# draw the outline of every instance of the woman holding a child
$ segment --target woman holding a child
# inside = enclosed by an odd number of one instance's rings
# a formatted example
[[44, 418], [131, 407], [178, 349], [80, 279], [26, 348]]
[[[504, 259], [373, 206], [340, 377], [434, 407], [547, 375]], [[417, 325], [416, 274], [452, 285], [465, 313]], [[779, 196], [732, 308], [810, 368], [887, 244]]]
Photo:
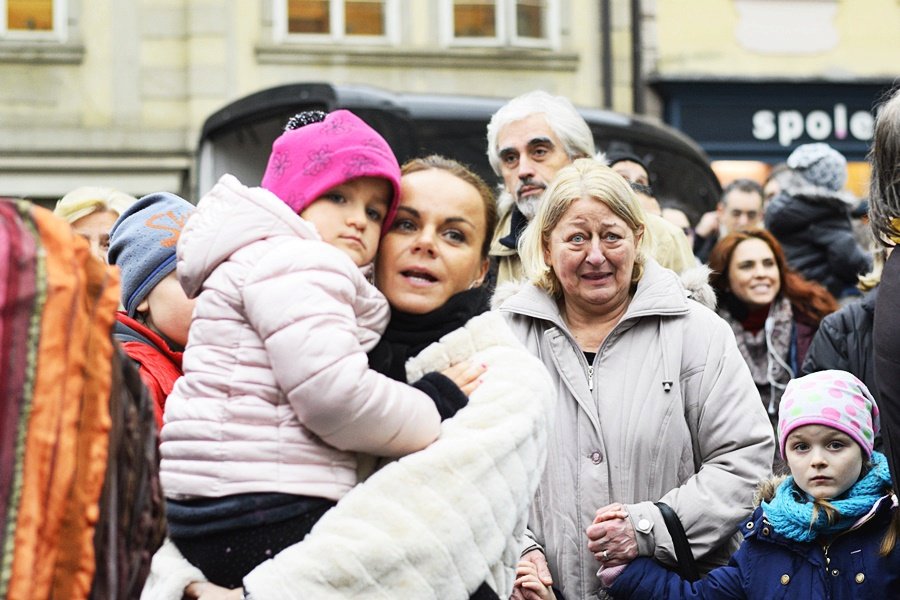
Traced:
[[439, 438], [427, 448], [386, 465], [344, 495], [318, 522], [306, 539], [276, 553], [242, 577], [241, 586], [230, 590], [207, 582], [211, 577], [185, 560], [173, 543], [167, 543], [154, 558], [152, 574], [142, 596], [145, 600], [195, 598], [202, 600], [253, 598], [470, 598], [480, 600], [506, 598], [512, 589], [531, 499], [539, 481], [552, 414], [553, 392], [547, 371], [515, 338], [498, 313], [489, 312], [484, 282], [490, 236], [497, 220], [493, 193], [478, 176], [454, 161], [436, 155], [407, 162], [400, 177], [401, 199], [394, 221], [380, 239], [374, 278], [391, 307], [391, 319], [378, 345], [368, 353], [370, 367], [396, 380], [414, 382], [429, 372], [442, 372], [459, 362], [480, 365], [483, 372], [464, 409], [443, 424]]
[[[756, 389], [727, 324], [688, 295], [675, 273], [661, 267], [644, 253], [644, 213], [627, 183], [610, 169], [591, 159], [579, 159], [558, 173], [524, 235], [520, 253], [530, 280], [499, 307], [515, 333], [551, 372], [558, 395], [555, 420], [548, 443], [547, 465], [532, 506], [529, 525], [533, 543], [524, 555], [544, 575], [548, 565], [553, 584], [569, 600], [595, 598], [599, 593], [598, 569], [625, 564], [638, 556], [650, 556], [670, 565], [675, 563], [673, 543], [656, 502], [668, 504], [681, 520], [694, 555], [703, 571], [725, 562], [736, 547], [735, 528], [751, 509], [754, 485], [769, 474], [774, 441]], [[513, 598], [547, 598], [521, 586], [514, 591]]]

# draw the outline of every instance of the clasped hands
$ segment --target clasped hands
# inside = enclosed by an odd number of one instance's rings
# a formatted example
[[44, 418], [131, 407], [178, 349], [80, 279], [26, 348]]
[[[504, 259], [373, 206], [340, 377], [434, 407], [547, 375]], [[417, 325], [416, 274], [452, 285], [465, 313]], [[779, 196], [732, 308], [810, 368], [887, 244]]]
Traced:
[[[638, 556], [636, 534], [624, 505], [620, 503], [614, 503], [597, 509], [593, 523], [586, 530], [588, 541], [588, 548], [604, 568], [609, 568], [626, 565]], [[532, 550], [523, 556], [521, 560], [533, 563], [537, 578], [547, 587], [553, 583], [543, 552], [539, 550]], [[542, 600], [538, 592], [523, 585], [520, 578], [513, 590], [510, 600]]]
[[628, 564], [638, 556], [636, 534], [624, 505], [620, 503], [614, 503], [600, 508], [596, 511], [594, 521], [586, 530], [588, 540], [588, 548], [605, 568]]

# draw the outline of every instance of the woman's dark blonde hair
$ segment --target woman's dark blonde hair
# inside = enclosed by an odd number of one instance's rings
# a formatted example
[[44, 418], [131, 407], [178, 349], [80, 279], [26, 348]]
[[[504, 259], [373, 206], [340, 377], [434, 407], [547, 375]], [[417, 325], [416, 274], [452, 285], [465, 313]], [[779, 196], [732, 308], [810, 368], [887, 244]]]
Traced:
[[861, 291], [866, 292], [870, 291], [879, 285], [884, 267], [888, 254], [888, 248], [879, 246], [872, 252], [873, 260], [873, 267], [869, 272], [858, 276], [858, 282], [856, 287]]
[[401, 176], [432, 169], [444, 171], [471, 185], [478, 191], [483, 203], [486, 226], [485, 236], [481, 248], [481, 259], [487, 259], [491, 241], [498, 222], [498, 212], [496, 198], [493, 192], [483, 179], [464, 165], [455, 160], [439, 155], [430, 155], [424, 157], [411, 159], [401, 167]]
[[882, 539], [879, 551], [880, 556], [886, 557], [892, 553], [900, 536], [900, 508], [895, 507], [892, 511], [891, 517], [887, 531]]
[[617, 216], [623, 220], [635, 236], [637, 251], [631, 279], [632, 286], [642, 278], [646, 255], [644, 249], [646, 242], [645, 213], [627, 181], [614, 171], [594, 158], [582, 158], [560, 170], [545, 193], [537, 213], [522, 234], [519, 245], [519, 253], [526, 276], [535, 285], [543, 289], [553, 298], [560, 299], [563, 291], [559, 280], [552, 268], [545, 263], [544, 254], [550, 243], [550, 235], [570, 206], [580, 198], [589, 198], [606, 205]]
[[872, 165], [869, 204], [870, 225], [875, 237], [881, 244], [893, 246], [900, 240], [900, 88], [897, 88], [880, 108], [876, 117], [872, 147], [869, 157]]
[[[900, 242], [900, 88], [896, 88], [885, 103], [878, 109], [875, 124], [872, 148], [869, 156], [872, 168], [869, 201], [870, 225], [877, 241], [886, 246], [893, 246]], [[879, 554], [886, 556], [893, 550], [900, 535], [900, 509], [894, 508], [888, 531], [883, 539]]]

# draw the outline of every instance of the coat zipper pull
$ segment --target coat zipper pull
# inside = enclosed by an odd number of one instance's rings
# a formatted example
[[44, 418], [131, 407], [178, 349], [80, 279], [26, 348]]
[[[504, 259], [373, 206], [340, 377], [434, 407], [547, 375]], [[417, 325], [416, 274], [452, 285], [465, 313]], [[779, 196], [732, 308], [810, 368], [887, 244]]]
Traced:
[[588, 376], [589, 390], [593, 392], [593, 373], [594, 371], [593, 366], [589, 365], [588, 368]]

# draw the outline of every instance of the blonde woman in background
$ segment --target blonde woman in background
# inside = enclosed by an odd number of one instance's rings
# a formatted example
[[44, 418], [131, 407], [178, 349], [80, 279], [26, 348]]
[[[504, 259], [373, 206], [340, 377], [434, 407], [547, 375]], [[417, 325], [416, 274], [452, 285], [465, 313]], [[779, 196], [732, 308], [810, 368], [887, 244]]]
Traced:
[[118, 217], [137, 200], [135, 197], [111, 188], [90, 186], [73, 189], [57, 202], [53, 212], [58, 216], [66, 220], [78, 234], [88, 240], [92, 254], [106, 262], [109, 243], [109, 232]]

